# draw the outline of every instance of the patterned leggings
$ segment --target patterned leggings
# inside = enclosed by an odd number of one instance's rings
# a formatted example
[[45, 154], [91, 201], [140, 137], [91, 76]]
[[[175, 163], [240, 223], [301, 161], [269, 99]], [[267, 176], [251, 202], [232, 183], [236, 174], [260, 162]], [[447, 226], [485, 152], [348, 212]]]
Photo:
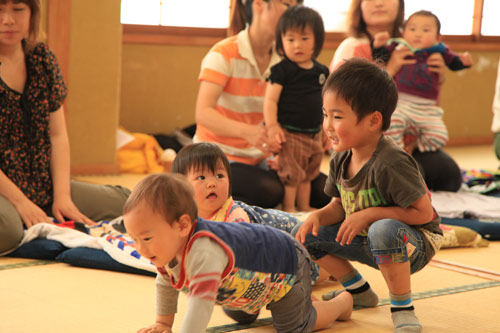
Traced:
[[442, 119], [443, 111], [440, 107], [430, 104], [421, 104], [408, 101], [400, 98], [396, 109], [391, 118], [391, 123], [390, 127], [385, 134], [393, 139], [402, 149], [405, 145], [404, 140], [405, 136], [412, 136], [417, 138], [417, 144], [418, 150], [422, 152], [431, 151], [435, 151], [445, 145], [448, 140], [448, 134], [447, 129]]

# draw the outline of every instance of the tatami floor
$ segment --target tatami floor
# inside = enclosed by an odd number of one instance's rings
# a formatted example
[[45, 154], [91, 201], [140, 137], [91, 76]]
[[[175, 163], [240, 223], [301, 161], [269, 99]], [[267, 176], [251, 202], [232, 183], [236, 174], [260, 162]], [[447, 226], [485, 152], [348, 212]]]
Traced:
[[[0, 257], [0, 333], [35, 332], [39, 333], [72, 332], [133, 332], [154, 322], [154, 278], [145, 276], [73, 267], [65, 264], [47, 261]], [[426, 332], [500, 332], [500, 318], [497, 313], [500, 306], [500, 242], [491, 242], [486, 248], [462, 248], [441, 250], [432, 263], [412, 277], [415, 309]], [[392, 332], [392, 324], [387, 303], [388, 293], [384, 280], [378, 271], [363, 265], [355, 265], [382, 299], [379, 307], [354, 311], [351, 321], [337, 323], [323, 332]], [[492, 145], [453, 148], [446, 149], [458, 162], [462, 168], [497, 169], [500, 164], [493, 154]], [[209, 332], [275, 332], [266, 319], [271, 315], [266, 311], [262, 312], [255, 328], [241, 328], [233, 324], [217, 306], [209, 325]], [[144, 175], [78, 177], [78, 179], [99, 183], [113, 183], [133, 187]], [[314, 296], [319, 298], [325, 291], [341, 288], [339, 284], [332, 282], [325, 282], [314, 288]], [[181, 295], [178, 314], [174, 329], [177, 333], [181, 324], [186, 298]]]

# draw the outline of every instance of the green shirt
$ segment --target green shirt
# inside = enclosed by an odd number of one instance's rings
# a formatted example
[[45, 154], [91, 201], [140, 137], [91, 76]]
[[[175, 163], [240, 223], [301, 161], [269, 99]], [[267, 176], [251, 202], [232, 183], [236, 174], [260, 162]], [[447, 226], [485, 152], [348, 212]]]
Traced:
[[[346, 217], [353, 213], [371, 207], [383, 207], [398, 206], [406, 209], [418, 199], [429, 192], [419, 171], [417, 163], [412, 157], [401, 149], [389, 138], [382, 136], [375, 151], [369, 161], [351, 178], [347, 178], [347, 171], [352, 154], [350, 150], [338, 153], [333, 153], [330, 162], [330, 171], [325, 188], [325, 193], [330, 196], [340, 198]], [[443, 235], [439, 226], [440, 218], [434, 209], [434, 216], [432, 220], [425, 224], [411, 227], [417, 228], [424, 235], [423, 239], [426, 244], [426, 256], [429, 260], [439, 249]], [[359, 235], [366, 236], [368, 229], [364, 229]]]

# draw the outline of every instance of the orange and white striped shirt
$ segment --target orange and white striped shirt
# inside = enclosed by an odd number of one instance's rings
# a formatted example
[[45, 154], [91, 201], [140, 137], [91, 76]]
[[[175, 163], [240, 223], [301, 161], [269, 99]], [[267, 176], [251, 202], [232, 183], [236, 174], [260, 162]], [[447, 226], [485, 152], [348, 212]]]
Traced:
[[[250, 42], [248, 28], [235, 35], [215, 44], [202, 61], [201, 70], [199, 76], [199, 81], [206, 81], [223, 86], [223, 91], [216, 105], [216, 110], [227, 118], [248, 124], [256, 125], [263, 122], [263, 108], [266, 85], [266, 79], [270, 73], [270, 67], [282, 60], [273, 47], [271, 59], [268, 67], [264, 72], [260, 73]], [[262, 151], [250, 145], [245, 139], [221, 136], [198, 124], [194, 142], [202, 141], [213, 142], [219, 145], [226, 154], [228, 159], [247, 164], [256, 165], [267, 156]]]

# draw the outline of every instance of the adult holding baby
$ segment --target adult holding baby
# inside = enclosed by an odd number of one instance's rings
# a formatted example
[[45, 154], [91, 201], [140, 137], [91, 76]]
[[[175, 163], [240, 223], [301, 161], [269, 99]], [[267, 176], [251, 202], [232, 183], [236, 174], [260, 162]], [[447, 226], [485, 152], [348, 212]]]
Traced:
[[[370, 43], [377, 33], [388, 32], [392, 38], [401, 37], [401, 29], [404, 19], [404, 0], [352, 0], [348, 16], [348, 37], [340, 44], [335, 53], [330, 67], [331, 71], [348, 59], [355, 57], [370, 59], [372, 58]], [[454, 160], [442, 150], [420, 152], [416, 147], [416, 140], [406, 140], [406, 150], [411, 151], [414, 158], [418, 162], [426, 183], [430, 190], [456, 191], [460, 188], [462, 181], [460, 169]], [[393, 52], [386, 65], [386, 69], [390, 75], [394, 77], [404, 65], [414, 64], [416, 61], [411, 50], [406, 47]], [[441, 85], [444, 81], [445, 64], [441, 54], [435, 53], [428, 57], [427, 63], [430, 72], [438, 73]]]

